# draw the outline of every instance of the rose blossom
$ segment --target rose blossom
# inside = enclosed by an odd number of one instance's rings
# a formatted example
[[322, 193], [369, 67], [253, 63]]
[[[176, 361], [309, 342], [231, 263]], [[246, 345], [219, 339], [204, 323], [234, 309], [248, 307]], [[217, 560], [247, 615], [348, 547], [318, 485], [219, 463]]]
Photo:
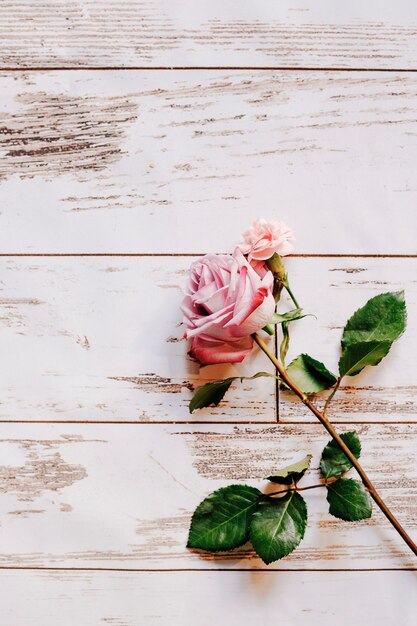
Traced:
[[204, 364], [241, 362], [252, 349], [253, 341], [250, 335], [265, 326], [270, 320], [274, 311], [275, 303], [272, 293], [273, 275], [269, 271], [261, 278], [252, 267], [237, 247], [233, 255], [222, 255], [208, 254], [191, 265], [189, 278], [184, 299], [181, 308], [187, 328], [183, 336], [192, 339], [191, 354]]
[[266, 260], [273, 256], [274, 253], [278, 253], [281, 257], [292, 253], [295, 247], [289, 242], [295, 240], [292, 230], [283, 222], [268, 222], [263, 219], [257, 219], [243, 235], [244, 241], [238, 245], [243, 254], [248, 255], [249, 261], [255, 260], [260, 261]]

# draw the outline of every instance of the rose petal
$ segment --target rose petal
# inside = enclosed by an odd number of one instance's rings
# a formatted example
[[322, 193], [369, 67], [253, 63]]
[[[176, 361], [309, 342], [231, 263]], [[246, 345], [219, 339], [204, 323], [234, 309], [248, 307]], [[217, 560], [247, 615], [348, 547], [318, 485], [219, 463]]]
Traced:
[[[253, 334], [269, 323], [275, 309], [275, 301], [271, 293], [268, 292], [266, 296], [264, 296], [258, 292], [254, 297], [253, 305], [249, 311], [249, 315], [238, 324], [232, 324], [232, 321], [225, 325], [225, 330], [227, 330], [232, 337], [241, 337]], [[262, 299], [261, 304], [257, 303]]]
[[278, 253], [282, 256], [290, 254], [294, 251], [294, 247], [290, 242], [295, 240], [292, 230], [283, 222], [268, 222], [263, 219], [258, 219], [252, 225], [243, 235], [243, 241], [239, 246], [242, 252], [247, 255], [249, 260], [266, 260], [271, 257], [274, 253]]
[[186, 294], [183, 300], [182, 307], [186, 329], [183, 336], [192, 339], [192, 354], [204, 363], [240, 362], [251, 350], [253, 343], [249, 335], [263, 327], [271, 319], [275, 304], [272, 296], [273, 274], [265, 267], [259, 267], [257, 271], [252, 267], [238, 247], [232, 255], [207, 255], [192, 264]]
[[270, 322], [275, 309], [275, 301], [271, 293], [268, 293], [261, 306], [257, 307], [253, 311], [239, 327], [239, 332], [243, 335], [252, 334], [262, 328]]
[[236, 341], [224, 342], [217, 342], [209, 339], [207, 340], [200, 337], [194, 337], [192, 344], [190, 354], [203, 364], [209, 364], [232, 363], [241, 362], [251, 352], [253, 345], [253, 341], [249, 336]]

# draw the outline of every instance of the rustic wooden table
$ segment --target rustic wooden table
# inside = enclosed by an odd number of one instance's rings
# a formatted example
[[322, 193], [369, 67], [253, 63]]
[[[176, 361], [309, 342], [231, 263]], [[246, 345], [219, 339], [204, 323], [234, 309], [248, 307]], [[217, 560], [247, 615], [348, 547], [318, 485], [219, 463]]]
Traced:
[[[322, 498], [311, 496], [311, 523], [302, 546], [290, 557], [267, 568], [246, 548], [228, 557], [201, 556], [184, 549], [190, 513], [203, 495], [231, 480], [261, 479], [276, 463], [290, 461], [302, 451], [315, 450], [314, 467], [327, 434], [288, 394], [277, 391], [271, 380], [249, 382], [232, 390], [221, 407], [189, 416], [186, 404], [200, 379], [196, 365], [188, 360], [178, 325], [182, 283], [193, 256], [206, 251], [230, 251], [240, 232], [258, 215], [285, 219], [297, 233], [297, 253], [288, 264], [306, 308], [318, 316], [304, 320], [294, 333], [293, 354], [301, 346], [334, 367], [341, 328], [347, 315], [374, 293], [404, 287], [409, 311], [409, 328], [384, 365], [353, 380], [334, 403], [333, 416], [343, 430], [357, 428], [363, 441], [363, 463], [402, 522], [416, 535], [417, 352], [417, 7], [412, 0], [372, 3], [325, 0], [236, 1], [150, 0], [4, 0], [0, 5], [0, 268], [1, 369], [0, 386], [0, 576], [2, 625], [239, 626], [254, 623], [287, 625], [416, 624], [416, 562], [377, 510], [371, 522], [349, 526], [327, 516]], [[255, 353], [243, 367], [249, 373], [267, 367], [263, 355]], [[206, 368], [204, 377], [223, 375], [227, 368]]]

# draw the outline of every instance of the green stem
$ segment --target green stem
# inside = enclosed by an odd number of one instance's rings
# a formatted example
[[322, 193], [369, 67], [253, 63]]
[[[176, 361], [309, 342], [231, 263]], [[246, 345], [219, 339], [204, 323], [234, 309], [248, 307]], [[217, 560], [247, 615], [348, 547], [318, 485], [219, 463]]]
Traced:
[[288, 323], [284, 322], [282, 324], [283, 339], [280, 345], [280, 357], [283, 364], [285, 364], [285, 360], [287, 352], [289, 347], [290, 337], [289, 332]]
[[287, 278], [284, 283], [285, 288], [294, 304], [294, 305], [297, 309], [301, 308], [289, 285]]
[[326, 415], [327, 409], [332, 399], [339, 388], [342, 381], [342, 377], [339, 377], [332, 391], [327, 398], [323, 409], [323, 415], [327, 416]]
[[295, 486], [284, 489], [280, 491], [265, 494], [267, 497], [284, 494], [288, 492], [299, 491], [303, 491], [322, 487], [326, 487], [330, 482], [335, 482], [333, 481], [325, 481], [325, 482], [317, 484], [307, 486], [303, 487], [299, 487]]
[[414, 554], [417, 556], [417, 546], [396, 518], [382, 499], [355, 456], [339, 435], [324, 413], [319, 411], [317, 407], [310, 402], [308, 398], [296, 385], [288, 376], [282, 365], [273, 353], [269, 349], [261, 337], [255, 333], [251, 336], [257, 344], [271, 361], [278, 372], [281, 379], [301, 400], [318, 419], [331, 436], [337, 443], [358, 473], [364, 485], [375, 502], [380, 509]]

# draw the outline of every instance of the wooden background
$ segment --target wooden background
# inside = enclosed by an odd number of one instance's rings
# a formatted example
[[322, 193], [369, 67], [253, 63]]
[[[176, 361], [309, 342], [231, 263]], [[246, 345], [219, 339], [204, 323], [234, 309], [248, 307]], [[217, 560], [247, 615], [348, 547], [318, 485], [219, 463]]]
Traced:
[[[417, 607], [415, 560], [377, 510], [370, 522], [349, 525], [328, 517], [321, 494], [309, 496], [310, 526], [298, 552], [267, 568], [245, 547], [230, 555], [205, 556], [184, 549], [191, 512], [204, 495], [233, 479], [256, 484], [275, 467], [312, 449], [315, 469], [327, 435], [293, 398], [265, 379], [234, 386], [222, 406], [190, 416], [186, 406], [196, 385], [237, 370], [210, 367], [201, 372], [186, 356], [178, 309], [187, 268], [196, 254], [231, 250], [241, 232], [257, 216], [285, 219], [297, 233], [297, 253], [287, 264], [303, 306], [317, 315], [296, 325], [291, 354], [305, 349], [334, 368], [341, 329], [348, 314], [377, 292], [405, 288], [410, 327], [382, 366], [351, 380], [334, 402], [333, 417], [341, 431], [357, 428], [363, 442], [363, 464], [404, 525], [416, 536], [417, 350], [417, 5], [411, 0], [373, 2], [328, 0], [184, 1], [160, 0], [4, 0], [0, 5], [0, 322], [2, 364], [0, 380], [0, 574], [2, 625], [200, 626], [266, 624], [414, 624]], [[255, 352], [238, 371], [253, 372], [267, 367], [263, 356]]]

